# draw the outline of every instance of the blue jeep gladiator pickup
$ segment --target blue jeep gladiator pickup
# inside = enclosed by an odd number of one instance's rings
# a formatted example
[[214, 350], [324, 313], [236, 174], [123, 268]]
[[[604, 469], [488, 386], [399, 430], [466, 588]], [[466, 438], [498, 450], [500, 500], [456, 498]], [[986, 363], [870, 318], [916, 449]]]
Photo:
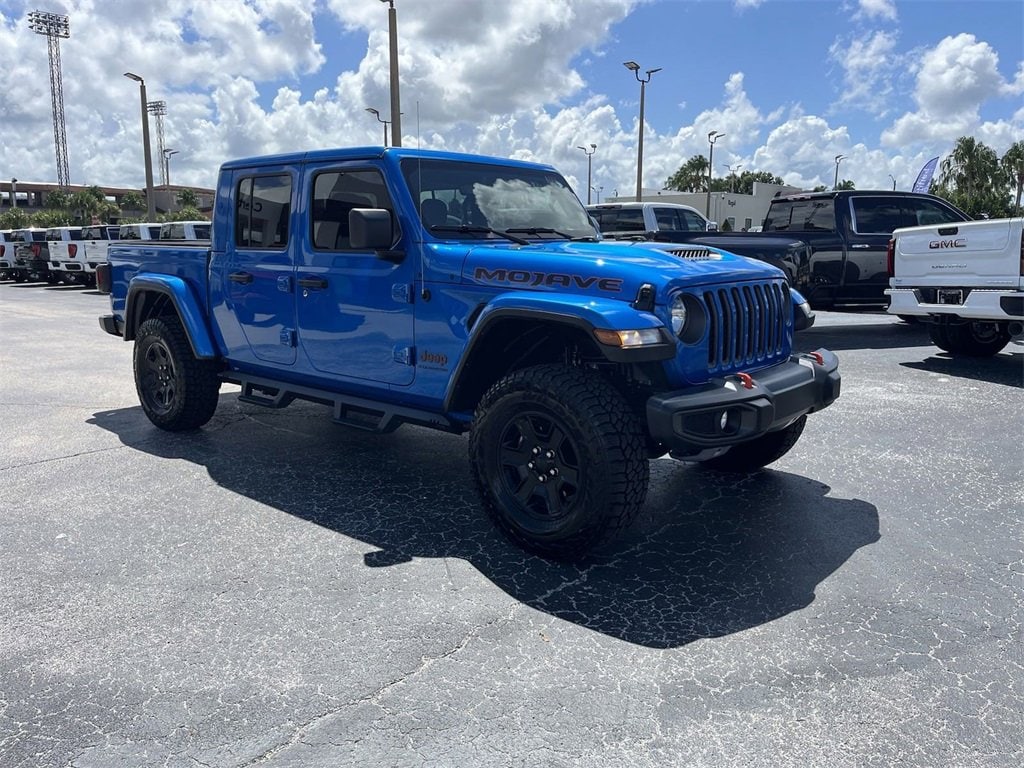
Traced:
[[783, 272], [767, 264], [697, 246], [668, 251], [655, 244], [600, 242], [590, 218], [565, 180], [551, 167], [512, 160], [397, 148], [372, 147], [290, 154], [227, 162], [220, 171], [209, 243], [113, 242], [98, 284], [111, 295], [112, 314], [100, 318], [101, 328], [134, 343], [135, 383], [143, 410], [156, 427], [173, 431], [199, 428], [215, 414], [221, 382], [237, 382], [244, 402], [278, 409], [299, 398], [330, 405], [335, 422], [385, 432], [407, 422], [456, 433], [468, 431], [471, 467], [486, 511], [506, 534], [524, 548], [555, 558], [576, 558], [637, 515], [646, 497], [649, 458], [665, 455], [733, 471], [755, 470], [785, 455], [800, 436], [808, 414], [830, 405], [840, 393], [839, 361], [830, 351], [792, 354], [794, 302]]

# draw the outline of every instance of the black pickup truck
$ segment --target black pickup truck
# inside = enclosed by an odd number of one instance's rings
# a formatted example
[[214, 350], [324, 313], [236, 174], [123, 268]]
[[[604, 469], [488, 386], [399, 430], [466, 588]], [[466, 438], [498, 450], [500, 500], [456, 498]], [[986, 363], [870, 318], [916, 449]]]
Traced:
[[[887, 304], [888, 277], [886, 251], [894, 229], [904, 227], [969, 221], [968, 215], [941, 198], [926, 194], [897, 191], [842, 190], [822, 192], [804, 192], [781, 196], [772, 200], [761, 232], [743, 232], [662, 230], [643, 233], [642, 238], [654, 241], [703, 244], [772, 263], [786, 270], [792, 285], [806, 297], [814, 308], [827, 309], [837, 304]], [[637, 239], [637, 233], [622, 236], [626, 239]], [[616, 233], [605, 233], [606, 237], [617, 238]]]

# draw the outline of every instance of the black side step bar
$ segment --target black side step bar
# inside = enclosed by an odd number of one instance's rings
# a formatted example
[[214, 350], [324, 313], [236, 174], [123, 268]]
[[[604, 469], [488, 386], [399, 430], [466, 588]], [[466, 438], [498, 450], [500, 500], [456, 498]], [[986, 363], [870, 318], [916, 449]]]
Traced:
[[390, 433], [406, 422], [458, 434], [464, 431], [464, 425], [441, 414], [428, 411], [355, 397], [327, 390], [290, 384], [238, 372], [228, 372], [221, 375], [223, 380], [239, 384], [242, 388], [239, 401], [274, 409], [284, 408], [297, 399], [319, 403], [333, 407], [333, 421], [342, 425], [377, 433]]

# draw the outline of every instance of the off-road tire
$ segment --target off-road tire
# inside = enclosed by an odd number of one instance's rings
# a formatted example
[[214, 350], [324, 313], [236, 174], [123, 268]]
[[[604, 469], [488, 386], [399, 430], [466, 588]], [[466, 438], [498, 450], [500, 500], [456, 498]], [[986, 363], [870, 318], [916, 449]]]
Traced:
[[715, 470], [733, 472], [750, 472], [761, 468], [777, 460], [787, 453], [797, 442], [805, 427], [807, 418], [805, 414], [783, 429], [765, 434], [751, 441], [734, 446], [726, 453], [718, 457], [705, 461], [704, 465]]
[[644, 432], [639, 419], [619, 392], [598, 373], [556, 365], [542, 365], [514, 372], [497, 381], [484, 395], [476, 410], [469, 442], [470, 465], [486, 511], [498, 527], [517, 545], [543, 556], [561, 560], [577, 559], [635, 518], [646, 497], [649, 473]]
[[1009, 343], [1011, 336], [1004, 325], [988, 321], [972, 321], [967, 323], [946, 325], [934, 324], [930, 326], [931, 340], [935, 345], [954, 356], [979, 357], [990, 357], [996, 355]]
[[181, 431], [195, 429], [208, 422], [216, 410], [220, 385], [216, 361], [196, 358], [178, 317], [167, 316], [148, 319], [140, 325], [136, 335], [134, 351], [134, 371], [136, 388], [142, 408], [153, 425], [168, 431]]

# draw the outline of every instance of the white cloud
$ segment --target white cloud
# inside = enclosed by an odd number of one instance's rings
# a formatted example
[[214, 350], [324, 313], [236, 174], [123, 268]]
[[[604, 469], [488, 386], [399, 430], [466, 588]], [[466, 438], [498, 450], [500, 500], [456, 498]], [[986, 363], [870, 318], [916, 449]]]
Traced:
[[884, 113], [886, 101], [892, 92], [890, 79], [898, 61], [895, 51], [897, 36], [894, 32], [876, 31], [865, 36], [836, 40], [829, 49], [829, 56], [841, 65], [844, 72], [842, 92], [837, 105], [858, 107], [878, 113]]
[[891, 21], [896, 21], [897, 17], [897, 13], [894, 0], [859, 0], [859, 5], [856, 17], [860, 18], [877, 19], [881, 19]]
[[954, 141], [959, 137], [987, 129], [980, 119], [980, 105], [990, 100], [1021, 92], [1024, 76], [1019, 75], [1013, 83], [1006, 82], [998, 71], [998, 56], [988, 43], [978, 41], [973, 35], [965, 33], [943, 39], [935, 48], [925, 52], [921, 57], [914, 96], [919, 110], [903, 114], [882, 135], [882, 144], [888, 146], [903, 146], [916, 142]]

